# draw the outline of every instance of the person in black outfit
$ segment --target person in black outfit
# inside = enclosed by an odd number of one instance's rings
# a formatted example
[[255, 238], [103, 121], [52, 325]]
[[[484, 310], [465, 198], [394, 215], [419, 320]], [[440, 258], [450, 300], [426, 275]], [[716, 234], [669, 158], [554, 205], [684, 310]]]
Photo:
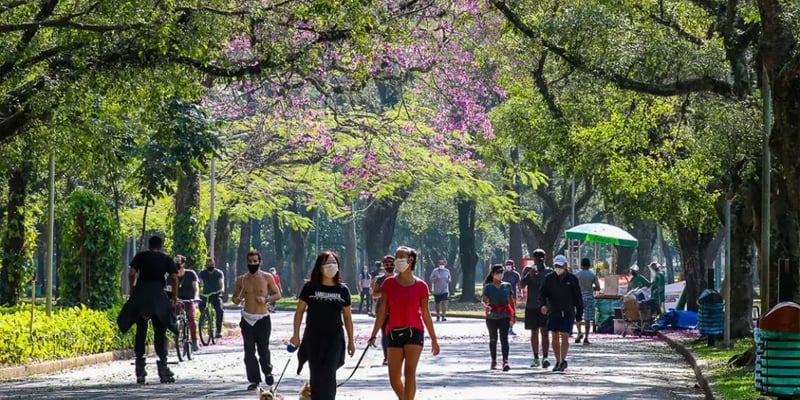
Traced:
[[552, 332], [551, 339], [553, 352], [556, 358], [556, 363], [552, 371], [563, 371], [568, 367], [566, 358], [569, 345], [569, 335], [572, 331], [576, 320], [580, 323], [583, 313], [583, 305], [582, 296], [578, 279], [571, 273], [566, 271], [567, 259], [562, 255], [558, 255], [553, 259], [554, 271], [545, 277], [540, 290], [540, 309], [541, 313], [548, 316], [548, 330]]
[[[136, 357], [135, 368], [137, 383], [141, 384], [145, 383], [145, 343], [148, 326], [148, 319], [152, 321], [154, 332], [154, 341], [155, 351], [159, 359], [157, 363], [158, 374], [162, 383], [174, 383], [174, 375], [167, 366], [166, 330], [170, 329], [174, 335], [177, 331], [172, 307], [178, 303], [178, 290], [177, 267], [172, 257], [166, 254], [163, 249], [163, 239], [154, 235], [149, 240], [149, 250], [138, 253], [130, 263], [128, 278], [131, 295], [121, 311], [117, 322], [123, 334], [135, 323], [136, 329], [134, 348]], [[165, 276], [168, 276], [171, 287], [172, 305], [164, 290], [166, 283]]]
[[[351, 358], [355, 352], [350, 291], [342, 283], [338, 257], [333, 251], [323, 251], [318, 256], [308, 282], [302, 287], [294, 319], [293, 335], [289, 342], [295, 346], [299, 346], [298, 353], [299, 366], [297, 372], [299, 374], [305, 362], [309, 363], [311, 394], [311, 400], [334, 400], [336, 396], [336, 371], [344, 364], [345, 350], [344, 326], [348, 339], [346, 349]], [[307, 311], [306, 326], [301, 343], [299, 335], [303, 315]]]

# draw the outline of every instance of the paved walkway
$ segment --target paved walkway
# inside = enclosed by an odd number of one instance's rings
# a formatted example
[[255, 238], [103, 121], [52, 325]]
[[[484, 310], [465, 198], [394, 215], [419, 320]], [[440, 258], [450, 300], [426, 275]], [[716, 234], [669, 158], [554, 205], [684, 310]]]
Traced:
[[[452, 318], [436, 325], [442, 353], [434, 358], [426, 347], [418, 371], [418, 399], [467, 400], [506, 399], [703, 399], [702, 392], [696, 388], [693, 373], [683, 360], [662, 343], [649, 338], [623, 338], [613, 335], [596, 335], [591, 346], [573, 345], [570, 351], [569, 369], [562, 373], [529, 368], [530, 357], [529, 336], [525, 330], [511, 341], [511, 372], [490, 371], [486, 329], [482, 320]], [[118, 361], [21, 381], [0, 383], [0, 398], [117, 399], [185, 399], [198, 398], [221, 399], [256, 399], [255, 393], [244, 391], [247, 385], [243, 368], [240, 337], [223, 338], [216, 346], [201, 349], [192, 360], [172, 366], [178, 382], [171, 385], [159, 385], [153, 358], [148, 360], [148, 384], [143, 386], [134, 385], [132, 361]], [[340, 388], [337, 399], [393, 400], [380, 350], [370, 349], [362, 366], [351, 381]], [[283, 343], [290, 337], [292, 312], [279, 312], [273, 316], [272, 352], [276, 378], [289, 358]], [[371, 331], [373, 319], [362, 315], [355, 315], [358, 353], [339, 372], [339, 379], [345, 379], [349, 375]], [[307, 367], [301, 376], [295, 376], [296, 362], [293, 358], [279, 389], [288, 399], [297, 399], [297, 391], [308, 378]]]

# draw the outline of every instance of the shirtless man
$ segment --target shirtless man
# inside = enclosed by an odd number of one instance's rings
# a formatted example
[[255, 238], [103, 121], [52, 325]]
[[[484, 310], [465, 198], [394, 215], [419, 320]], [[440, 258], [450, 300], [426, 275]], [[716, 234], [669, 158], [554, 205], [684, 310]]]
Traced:
[[[244, 359], [247, 377], [250, 384], [247, 390], [255, 390], [261, 382], [260, 371], [264, 373], [264, 382], [271, 387], [274, 383], [270, 354], [268, 346], [271, 332], [271, 321], [268, 309], [268, 304], [282, 298], [272, 275], [260, 270], [261, 256], [259, 252], [254, 250], [247, 253], [247, 264], [249, 273], [237, 277], [232, 301], [238, 305], [243, 302], [242, 318], [240, 324], [244, 345]], [[258, 355], [256, 359], [256, 351]]]

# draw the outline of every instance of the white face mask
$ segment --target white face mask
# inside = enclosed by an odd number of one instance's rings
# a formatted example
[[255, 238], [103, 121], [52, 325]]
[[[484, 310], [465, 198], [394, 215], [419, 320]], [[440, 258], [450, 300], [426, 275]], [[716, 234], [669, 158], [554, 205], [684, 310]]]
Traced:
[[554, 271], [559, 275], [561, 275], [565, 273], [566, 271], [566, 269], [562, 267], [554, 267]]
[[495, 273], [497, 274], [493, 274], [494, 279], [498, 281], [502, 281], [503, 275], [502, 273]]
[[408, 260], [406, 259], [398, 259], [394, 260], [395, 270], [397, 273], [401, 273], [408, 269], [409, 265], [408, 264]]
[[445, 265], [439, 265], [439, 269], [444, 269], [445, 267]]
[[513, 267], [509, 265], [505, 265], [507, 266], [504, 266], [504, 270], [506, 271], [510, 271], [514, 268]]
[[334, 263], [332, 263], [323, 266], [323, 271], [324, 275], [330, 278], [331, 278], [335, 277], [339, 270], [338, 265]]

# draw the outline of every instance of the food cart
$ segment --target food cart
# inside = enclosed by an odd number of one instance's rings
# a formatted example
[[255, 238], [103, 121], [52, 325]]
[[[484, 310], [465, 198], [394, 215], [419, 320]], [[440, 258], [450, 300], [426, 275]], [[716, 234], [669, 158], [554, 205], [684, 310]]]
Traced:
[[[569, 245], [568, 259], [570, 265], [578, 265], [580, 261], [580, 251], [583, 245], [589, 243], [594, 245], [594, 265], [598, 265], [597, 254], [597, 246], [603, 244], [624, 247], [638, 247], [638, 240], [625, 230], [612, 225], [600, 223], [588, 223], [576, 226], [566, 231], [565, 235]], [[595, 295], [597, 309], [595, 321], [604, 322], [608, 317], [621, 318], [621, 316], [615, 315], [614, 308], [621, 308], [621, 300], [627, 289], [627, 276], [610, 274], [604, 277], [599, 277], [603, 289], [600, 293]], [[616, 246], [612, 252], [612, 261], [609, 271], [616, 271], [617, 257]]]

